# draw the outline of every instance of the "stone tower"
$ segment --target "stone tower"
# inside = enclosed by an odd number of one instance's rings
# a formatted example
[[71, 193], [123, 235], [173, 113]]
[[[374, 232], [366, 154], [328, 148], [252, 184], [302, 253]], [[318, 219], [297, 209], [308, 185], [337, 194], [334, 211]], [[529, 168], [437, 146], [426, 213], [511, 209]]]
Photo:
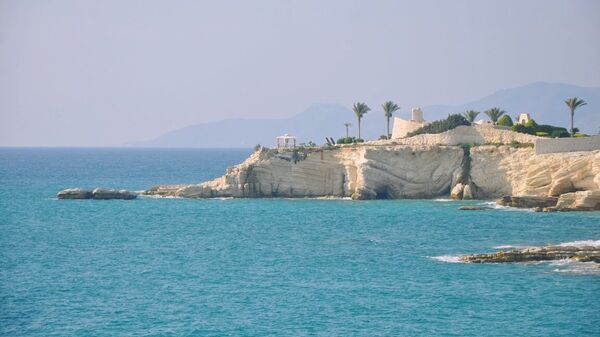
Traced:
[[413, 108], [412, 111], [412, 116], [411, 121], [420, 122], [424, 122], [423, 115], [423, 113], [420, 107], [416, 108]]

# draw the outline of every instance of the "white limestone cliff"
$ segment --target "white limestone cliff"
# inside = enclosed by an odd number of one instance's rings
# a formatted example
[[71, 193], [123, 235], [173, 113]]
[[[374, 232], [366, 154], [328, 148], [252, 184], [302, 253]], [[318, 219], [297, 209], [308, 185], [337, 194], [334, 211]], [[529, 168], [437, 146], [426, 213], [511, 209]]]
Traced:
[[452, 185], [461, 174], [464, 154], [461, 147], [433, 146], [425, 146], [415, 147], [403, 145], [394, 146], [360, 146], [318, 150], [307, 153], [306, 157], [295, 162], [291, 153], [277, 153], [276, 151], [263, 149], [254, 153], [244, 162], [228, 169], [225, 175], [214, 180], [196, 185], [178, 186], [155, 186], [145, 193], [195, 198], [222, 197], [350, 197], [357, 199], [396, 198], [426, 198], [448, 194]]
[[[265, 149], [255, 152], [241, 164], [229, 168], [224, 176], [201, 184], [151, 187], [145, 194], [194, 198], [229, 197], [350, 197], [355, 199], [452, 197], [458, 199], [490, 199], [508, 195], [557, 196], [571, 192], [600, 190], [600, 151], [593, 151], [536, 155], [533, 148], [510, 145], [451, 146], [445, 145], [433, 145], [431, 139], [417, 144], [398, 144], [393, 141], [341, 146], [327, 149], [317, 149], [282, 152]], [[486, 143], [493, 136], [511, 144], [521, 135], [505, 130], [483, 131]], [[445, 135], [431, 135], [433, 140], [447, 138], [455, 142], [456, 130]], [[464, 136], [469, 138], [474, 131], [472, 127]]]

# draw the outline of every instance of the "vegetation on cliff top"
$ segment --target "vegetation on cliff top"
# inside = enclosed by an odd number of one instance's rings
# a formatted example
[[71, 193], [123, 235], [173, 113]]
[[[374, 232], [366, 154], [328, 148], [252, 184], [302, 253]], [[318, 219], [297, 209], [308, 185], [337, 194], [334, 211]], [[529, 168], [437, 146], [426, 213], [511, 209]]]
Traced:
[[446, 119], [440, 120], [435, 121], [407, 134], [407, 137], [410, 137], [421, 134], [434, 134], [441, 133], [450, 130], [462, 125], [469, 126], [472, 124], [461, 114], [450, 114]]

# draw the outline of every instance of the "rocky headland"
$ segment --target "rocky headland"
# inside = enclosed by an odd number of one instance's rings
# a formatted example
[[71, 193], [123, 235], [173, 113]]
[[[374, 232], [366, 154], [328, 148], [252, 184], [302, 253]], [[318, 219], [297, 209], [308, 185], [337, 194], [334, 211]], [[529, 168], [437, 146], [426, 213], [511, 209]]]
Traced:
[[[259, 198], [349, 197], [353, 199], [396, 199], [409, 198], [422, 199], [444, 197], [455, 199], [490, 199], [501, 198], [498, 203], [505, 206], [536, 208], [543, 210], [600, 210], [600, 150], [537, 154], [532, 144], [540, 137], [508, 131], [503, 129], [461, 126], [440, 134], [430, 134], [386, 141], [375, 141], [361, 144], [279, 150], [263, 148], [258, 149], [243, 162], [227, 169], [225, 175], [210, 181], [186, 185], [156, 185], [141, 194], [190, 198], [214, 198], [218, 197]], [[89, 191], [73, 191], [64, 194], [58, 198], [89, 198]]]
[[[302, 148], [291, 151], [281, 151], [263, 148], [255, 152], [241, 164], [229, 168], [224, 176], [211, 181], [189, 185], [158, 185], [147, 190], [143, 194], [195, 198], [232, 197], [244, 198], [279, 197], [293, 198], [304, 197], [350, 197], [354, 199], [385, 199], [450, 197], [454, 199], [493, 199], [505, 196], [525, 196], [542, 197], [546, 204], [528, 203], [527, 207], [553, 207], [557, 210], [568, 209], [600, 209], [600, 151], [567, 152], [537, 155], [531, 144], [516, 141], [535, 141], [535, 136], [520, 134], [509, 131], [492, 129], [483, 134], [473, 135], [473, 127], [461, 127], [469, 132], [461, 134], [455, 130], [435, 135], [423, 135], [392, 141], [380, 141], [357, 145], [345, 145], [326, 148]], [[460, 142], [466, 139], [477, 143], [467, 145]]]

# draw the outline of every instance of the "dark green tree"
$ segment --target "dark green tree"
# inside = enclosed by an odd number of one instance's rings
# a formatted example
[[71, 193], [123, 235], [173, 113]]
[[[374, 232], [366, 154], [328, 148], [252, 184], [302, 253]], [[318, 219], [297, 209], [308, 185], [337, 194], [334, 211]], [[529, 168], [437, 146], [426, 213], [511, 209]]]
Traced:
[[566, 100], [565, 99], [565, 104], [569, 107], [571, 119], [571, 135], [573, 138], [575, 134], [574, 127], [574, 118], [575, 110], [580, 107], [588, 104], [583, 100], [576, 97], [574, 97]]
[[387, 129], [386, 138], [389, 139], [390, 137], [390, 120], [393, 115], [394, 112], [400, 109], [398, 105], [391, 101], [386, 101], [386, 102], [382, 104], [382, 107], [386, 118], [387, 124]]
[[466, 119], [471, 123], [474, 123], [475, 120], [480, 113], [481, 112], [473, 110], [469, 110], [463, 113], [463, 114]]
[[505, 111], [500, 109], [496, 107], [489, 109], [484, 112], [490, 119], [493, 123], [495, 125], [500, 117], [506, 113]]
[[369, 112], [371, 110], [366, 103], [358, 102], [353, 104], [353, 108], [352, 109], [356, 116], [357, 116], [358, 124], [358, 139], [362, 139], [361, 136], [361, 120], [365, 114]]

